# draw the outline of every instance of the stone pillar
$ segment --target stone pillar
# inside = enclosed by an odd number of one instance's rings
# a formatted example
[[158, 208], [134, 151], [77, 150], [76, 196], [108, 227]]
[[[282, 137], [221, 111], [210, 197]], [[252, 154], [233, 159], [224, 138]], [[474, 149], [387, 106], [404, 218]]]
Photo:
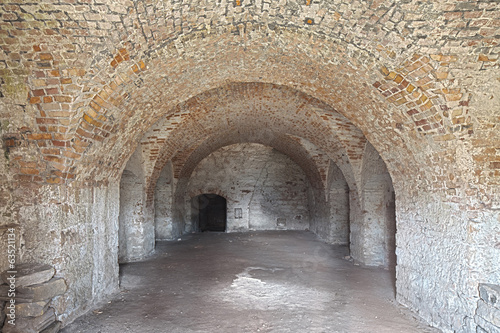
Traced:
[[120, 263], [136, 260], [143, 258], [150, 254], [154, 249], [155, 239], [154, 230], [154, 226], [147, 213], [149, 209], [146, 205], [142, 182], [130, 170], [125, 170], [122, 176], [120, 187], [120, 204], [119, 227], [119, 259]]
[[174, 182], [171, 162], [169, 161], [162, 171], [159, 178], [158, 178], [155, 190], [155, 236], [157, 240], [162, 240], [171, 239], [173, 236], [172, 232], [173, 216], [172, 206], [173, 204], [173, 188]]
[[154, 251], [155, 241], [154, 208], [153, 203], [147, 205], [146, 198], [142, 153], [140, 149], [137, 149], [127, 163], [120, 182], [120, 202], [119, 225], [119, 263], [143, 259]]
[[349, 187], [340, 169], [332, 162], [330, 162], [328, 181], [329, 221], [329, 234], [328, 241], [334, 244], [349, 244]]
[[395, 198], [391, 177], [387, 170], [386, 165], [372, 145], [368, 143], [363, 158], [363, 165], [358, 190], [350, 190], [350, 226], [351, 256], [357, 261], [366, 265], [387, 267], [395, 265], [395, 235], [396, 231]]
[[363, 209], [362, 213], [363, 223], [364, 256], [363, 263], [374, 266], [381, 266], [388, 267], [391, 256], [395, 251], [394, 240], [395, 233], [394, 192], [389, 174], [385, 173], [371, 178], [369, 182], [364, 186], [363, 193]]
[[349, 209], [350, 233], [349, 238], [350, 252], [350, 256], [356, 261], [363, 263], [365, 263], [365, 255], [364, 230], [364, 219], [360, 199], [358, 193], [356, 189], [351, 189], [349, 192]]

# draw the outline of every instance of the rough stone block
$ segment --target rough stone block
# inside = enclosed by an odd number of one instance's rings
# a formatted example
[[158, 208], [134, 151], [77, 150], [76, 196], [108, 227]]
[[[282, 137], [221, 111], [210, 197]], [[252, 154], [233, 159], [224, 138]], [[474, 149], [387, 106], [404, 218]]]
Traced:
[[47, 328], [54, 323], [56, 318], [55, 314], [55, 310], [53, 308], [49, 308], [44, 314], [38, 317], [33, 317], [19, 318], [15, 320], [15, 325], [13, 325], [6, 323], [3, 328], [3, 333], [38, 333], [43, 330]]
[[9, 296], [9, 294], [15, 291], [16, 292], [15, 297], [15, 299], [16, 303], [27, 302], [31, 302], [32, 300], [28, 297], [25, 295], [21, 295], [17, 293], [17, 290], [11, 289], [9, 285], [0, 285], [0, 301], [4, 302], [8, 302], [12, 299]]
[[496, 307], [489, 306], [489, 304], [481, 300], [478, 302], [478, 306], [476, 311], [476, 315], [484, 319], [492, 324], [496, 326], [500, 329], [500, 309], [494, 308]]
[[477, 331], [478, 332], [483, 332], [484, 331], [488, 333], [500, 333], [500, 327], [495, 326], [489, 322], [480, 317], [476, 315], [474, 319], [479, 328]]
[[38, 301], [40, 302], [26, 303], [18, 303], [15, 305], [16, 317], [35, 317], [43, 315], [43, 313], [47, 310], [49, 303], [49, 301]]
[[[40, 284], [49, 280], [53, 277], [55, 273], [55, 269], [50, 265], [38, 264], [21, 264], [16, 267], [15, 282], [17, 287], [29, 286], [37, 284]], [[7, 279], [13, 274], [10, 274], [6, 271], [1, 274], [2, 282], [8, 284], [11, 282]]]
[[498, 308], [496, 309], [500, 309], [500, 287], [499, 285], [487, 284], [480, 284], [479, 287], [480, 297], [483, 301], [492, 306]]
[[41, 333], [57, 333], [61, 329], [62, 323], [58, 321], [56, 321], [53, 323], [48, 327], [40, 332]]
[[[65, 281], [61, 278], [52, 278], [52, 279], [44, 283], [31, 286], [16, 288], [16, 298], [15, 296], [16, 303], [36, 302], [41, 301], [48, 300], [54, 297], [63, 294], [67, 290], [67, 286]], [[9, 285], [0, 285], [0, 300], [6, 301], [10, 301], [10, 298], [8, 297], [9, 289]]]
[[[10, 232], [8, 231], [19, 227], [13, 224], [11, 225], [6, 225], [0, 226], [0, 239], [3, 241], [0, 241], [0, 253], [4, 253], [7, 254], [10, 246], [14, 245], [14, 244], [9, 244], [8, 239]], [[0, 267], [5, 268], [9, 267], [8, 256], [4, 255], [0, 257]], [[9, 206], [8, 201], [2, 200], [5, 196], [3, 191], [0, 189], [0, 207], [5, 206]], [[21, 240], [17, 236], [15, 243], [15, 247], [19, 248], [20, 244], [19, 241]], [[6, 146], [9, 142], [4, 141]], [[10, 144], [14, 144], [15, 140]], [[4, 283], [1, 280], [0, 283]], [[26, 166], [29, 167], [31, 166]]]

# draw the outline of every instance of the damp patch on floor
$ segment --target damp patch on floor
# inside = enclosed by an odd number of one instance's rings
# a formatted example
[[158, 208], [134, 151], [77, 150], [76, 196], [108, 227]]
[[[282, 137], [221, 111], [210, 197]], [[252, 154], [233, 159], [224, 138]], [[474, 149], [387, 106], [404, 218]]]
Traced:
[[[327, 304], [335, 302], [335, 293], [316, 289], [314, 288], [282, 282], [278, 282], [274, 279], [263, 280], [255, 276], [271, 276], [274, 272], [279, 273], [284, 270], [280, 268], [248, 267], [242, 272], [237, 274], [231, 285], [221, 290], [214, 291], [219, 298], [224, 302], [231, 303], [237, 308], [251, 310], [276, 310], [281, 309], [292, 310], [301, 309], [316, 310], [320, 311], [326, 308]], [[268, 274], [261, 274], [264, 272]]]

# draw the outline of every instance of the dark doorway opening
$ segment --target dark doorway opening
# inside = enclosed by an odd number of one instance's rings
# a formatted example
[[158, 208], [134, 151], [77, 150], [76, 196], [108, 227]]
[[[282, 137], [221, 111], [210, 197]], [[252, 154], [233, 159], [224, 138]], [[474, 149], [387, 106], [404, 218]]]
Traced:
[[205, 231], [226, 232], [227, 210], [227, 204], [226, 199], [218, 195], [212, 194], [202, 194], [193, 198], [192, 201], [193, 222], [197, 223], [199, 231], [203, 232]]

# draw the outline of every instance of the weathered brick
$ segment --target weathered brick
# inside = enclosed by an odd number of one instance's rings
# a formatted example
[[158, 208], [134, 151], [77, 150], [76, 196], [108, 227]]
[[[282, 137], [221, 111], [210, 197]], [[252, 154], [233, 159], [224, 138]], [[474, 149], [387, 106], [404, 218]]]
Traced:
[[45, 140], [53, 138], [51, 133], [35, 133], [33, 134], [29, 134], [28, 137], [29, 140]]
[[[216, 142], [223, 133], [233, 131], [235, 138], [267, 138], [289, 132], [313, 142], [352, 179], [349, 190], [363, 189], [359, 176], [367, 137], [386, 162], [397, 190], [398, 242], [398, 298], [428, 318], [435, 318], [435, 324], [453, 332], [463, 330], [456, 318], [474, 318], [469, 272], [486, 279], [491, 271], [462, 254], [474, 255], [478, 243], [490, 258], [497, 250], [483, 234], [494, 234], [498, 167], [495, 153], [481, 149], [495, 146], [499, 119], [494, 115], [498, 105], [498, 3], [494, 1], [472, 2], [420, 2], [412, 0], [387, 4], [376, 2], [253, 2], [247, 1], [214, 3], [157, 1], [105, 2], [67, 0], [35, 4], [14, 1], [4, 5], [0, 33], [2, 53], [0, 121], [3, 143], [8, 143], [7, 132], [29, 127], [8, 153], [10, 161], [40, 161], [45, 166], [39, 175], [19, 178], [51, 184], [71, 183], [76, 177], [83, 184], [116, 184], [132, 149], [156, 122], [172, 115], [170, 122], [143, 141], [148, 170], [155, 170], [174, 156], [194, 152], [206, 139]], [[468, 221], [458, 206], [479, 206], [482, 230], [470, 233], [451, 244], [448, 234], [460, 235], [467, 228], [452, 221]], [[463, 179], [452, 181], [484, 192], [484, 196], [466, 194], [467, 189], [451, 186], [450, 169]], [[69, 275], [80, 262], [76, 254], [74, 262], [52, 257]], [[220, 114], [210, 100], [223, 101], [226, 95], [232, 98], [231, 108]], [[5, 182], [11, 182], [22, 169], [15, 162], [12, 170], [1, 169]], [[71, 295], [65, 304], [75, 304], [75, 314], [93, 300], [77, 300]], [[454, 295], [446, 294], [444, 276], [456, 282]], [[261, 95], [262, 82], [275, 83], [273, 94]], [[295, 99], [302, 101], [300, 92], [307, 96], [301, 109], [289, 112]], [[84, 276], [75, 279], [75, 290], [83, 290]], [[260, 105], [267, 113], [247, 112], [254, 105]], [[438, 311], [430, 307], [433, 302], [444, 305]], [[434, 272], [425, 279], [418, 274], [425, 271]], [[53, 155], [62, 158], [56, 161], [42, 158]], [[287, 95], [282, 92], [290, 88], [298, 93]], [[322, 180], [329, 180], [328, 174], [320, 171]], [[288, 148], [287, 154], [297, 154], [297, 149]], [[280, 105], [280, 111], [272, 111], [271, 105]], [[16, 205], [13, 211], [29, 211]], [[253, 96], [260, 96], [263, 102], [254, 101]], [[152, 171], [148, 182], [155, 183]], [[251, 127], [255, 132], [241, 134]], [[354, 237], [353, 244], [364, 244]], [[267, 128], [272, 134], [258, 132]], [[352, 221], [356, 233], [356, 215]], [[298, 118], [288, 118], [295, 111]]]

